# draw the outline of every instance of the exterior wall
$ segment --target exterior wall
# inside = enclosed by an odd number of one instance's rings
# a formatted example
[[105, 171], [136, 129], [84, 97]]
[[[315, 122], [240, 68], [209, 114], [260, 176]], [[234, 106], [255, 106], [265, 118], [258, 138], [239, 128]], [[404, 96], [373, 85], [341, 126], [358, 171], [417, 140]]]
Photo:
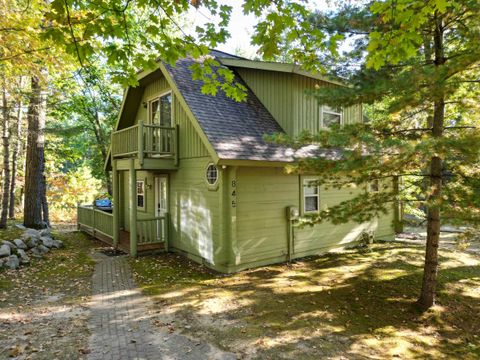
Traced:
[[213, 268], [220, 269], [226, 262], [225, 254], [224, 239], [221, 235], [221, 225], [222, 217], [220, 204], [222, 195], [220, 184], [212, 187], [206, 183], [205, 176], [206, 167], [212, 160], [208, 157], [188, 159], [181, 160], [178, 171], [172, 172], [169, 177], [170, 185], [170, 196], [169, 203], [171, 224], [170, 229], [170, 247], [186, 254], [198, 262], [202, 262]]
[[[233, 271], [269, 263], [286, 261], [288, 253], [288, 244], [286, 210], [286, 206], [295, 206], [301, 209], [302, 202], [300, 185], [304, 181], [299, 175], [285, 175], [282, 168], [258, 168], [244, 167], [238, 169], [237, 175], [238, 191], [236, 217], [236, 262]], [[342, 246], [355, 240], [358, 235], [365, 229], [375, 230], [377, 238], [391, 238], [393, 234], [393, 211], [387, 215], [365, 224], [350, 223], [335, 225], [328, 223], [318, 224], [312, 227], [294, 228], [293, 250], [292, 257], [296, 258], [325, 252], [332, 248]], [[353, 196], [359, 189], [343, 190], [320, 188], [320, 204], [322, 208], [334, 205]]]
[[[145, 171], [137, 171], [136, 175], [137, 177], [137, 181], [145, 181], [145, 209], [137, 208], [137, 219], [147, 218], [155, 217], [155, 208], [154, 173]], [[130, 196], [129, 191], [129, 171], [120, 171], [120, 191], [121, 215], [120, 223], [126, 231], [130, 231], [130, 207], [129, 200]]]
[[[336, 86], [329, 83], [304, 76], [290, 73], [284, 73], [262, 70], [237, 68], [238, 73], [279, 123], [287, 134], [294, 136], [298, 135], [302, 130], [318, 131], [321, 118], [321, 110], [317, 101], [310, 95], [305, 92], [309, 89], [315, 89], [315, 87]], [[345, 124], [360, 122], [362, 121], [362, 109], [360, 105], [345, 108], [343, 112], [343, 120]]]

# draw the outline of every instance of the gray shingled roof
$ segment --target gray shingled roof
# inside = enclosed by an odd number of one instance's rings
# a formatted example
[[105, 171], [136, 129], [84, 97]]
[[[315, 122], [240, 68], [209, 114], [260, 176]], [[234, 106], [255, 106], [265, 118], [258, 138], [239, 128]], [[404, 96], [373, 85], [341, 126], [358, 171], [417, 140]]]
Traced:
[[[201, 92], [202, 82], [198, 80], [193, 80], [190, 68], [194, 61], [189, 57], [178, 61], [175, 67], [166, 64], [166, 68], [171, 75], [176, 85], [220, 159], [231, 160], [252, 160], [259, 161], [292, 162], [296, 159], [308, 157], [322, 157], [337, 161], [342, 155], [342, 151], [335, 149], [321, 149], [317, 146], [311, 145], [298, 150], [264, 141], [264, 135], [285, 132], [256, 96], [236, 73], [235, 80], [248, 88], [246, 101], [237, 102], [227, 97], [222, 91], [215, 96], [205, 95]], [[212, 50], [211, 55], [218, 57], [226, 57], [239, 58], [236, 56]]]
[[[184, 98], [219, 157], [221, 159], [255, 160], [272, 161], [293, 161], [293, 151], [284, 146], [268, 143], [263, 139], [263, 135], [283, 132], [283, 130], [273, 117], [249, 88], [247, 98], [244, 102], [237, 102], [227, 97], [224, 93], [220, 92], [215, 96], [205, 95], [201, 92], [202, 82], [198, 80], [193, 80], [190, 68], [194, 60], [186, 58], [178, 61], [175, 67], [170, 66], [166, 67]], [[236, 75], [235, 81], [247, 86], [240, 77]], [[222, 56], [222, 54], [213, 54]]]

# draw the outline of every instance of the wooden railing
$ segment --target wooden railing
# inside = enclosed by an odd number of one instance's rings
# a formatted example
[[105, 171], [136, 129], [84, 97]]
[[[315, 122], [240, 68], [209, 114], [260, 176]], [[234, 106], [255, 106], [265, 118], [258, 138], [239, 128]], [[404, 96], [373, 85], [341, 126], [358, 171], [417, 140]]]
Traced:
[[144, 124], [140, 121], [138, 125], [116, 131], [112, 135], [112, 157], [119, 157], [138, 156], [142, 163], [144, 157], [175, 157], [177, 153], [178, 142], [177, 137], [177, 127], [168, 127], [150, 124]]
[[165, 216], [151, 218], [141, 219], [137, 219], [137, 230], [138, 244], [150, 244], [166, 242], [167, 241], [168, 227], [168, 214], [163, 215]]
[[82, 205], [84, 206], [78, 206], [77, 215], [77, 223], [85, 227], [95, 236], [95, 232], [98, 232], [109, 237], [113, 237], [113, 214], [97, 209], [90, 205], [90, 206]]

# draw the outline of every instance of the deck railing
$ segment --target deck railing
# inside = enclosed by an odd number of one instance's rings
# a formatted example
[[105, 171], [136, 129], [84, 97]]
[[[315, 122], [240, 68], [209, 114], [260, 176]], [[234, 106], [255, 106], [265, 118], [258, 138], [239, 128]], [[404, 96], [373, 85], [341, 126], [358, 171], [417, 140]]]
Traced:
[[112, 153], [113, 157], [119, 157], [138, 156], [141, 161], [145, 157], [175, 157], [177, 152], [177, 127], [169, 127], [151, 124], [144, 124], [141, 122], [131, 127], [115, 131], [112, 135]]
[[98, 232], [108, 237], [113, 237], [113, 214], [97, 209], [90, 205], [84, 205], [82, 206], [78, 206], [77, 215], [77, 223], [82, 226], [86, 228], [88, 232], [95, 236], [95, 233]]
[[[91, 205], [82, 205], [77, 207], [77, 223], [82, 229], [94, 236], [100, 234], [111, 239], [113, 238], [113, 214], [95, 208]], [[165, 243], [165, 247], [167, 247], [168, 233], [168, 215], [167, 213], [162, 216], [142, 219], [137, 219], [137, 245]]]
[[137, 220], [137, 230], [138, 244], [150, 244], [166, 242], [168, 230], [168, 223], [167, 219], [168, 215], [166, 215], [159, 217], [140, 219]]

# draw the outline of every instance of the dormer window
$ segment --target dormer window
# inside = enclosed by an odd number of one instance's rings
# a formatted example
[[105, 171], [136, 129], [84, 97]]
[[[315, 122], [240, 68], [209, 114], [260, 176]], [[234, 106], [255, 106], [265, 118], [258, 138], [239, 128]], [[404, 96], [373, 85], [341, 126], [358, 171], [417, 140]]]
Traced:
[[329, 127], [335, 124], [341, 125], [343, 121], [343, 112], [341, 108], [334, 108], [323, 104], [322, 109], [321, 119], [322, 123], [322, 127]]

